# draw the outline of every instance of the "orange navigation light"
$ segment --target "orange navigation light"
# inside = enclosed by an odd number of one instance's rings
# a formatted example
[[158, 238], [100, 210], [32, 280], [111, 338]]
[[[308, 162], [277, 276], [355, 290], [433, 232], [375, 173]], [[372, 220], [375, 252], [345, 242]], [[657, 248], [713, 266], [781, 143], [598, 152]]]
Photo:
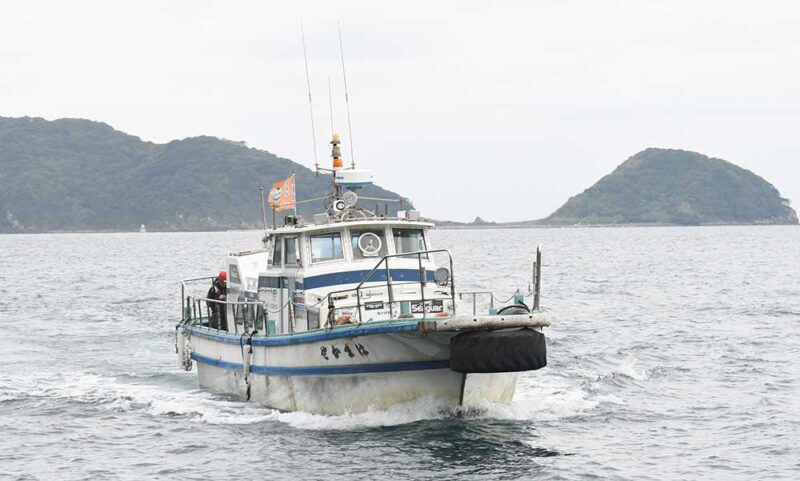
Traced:
[[339, 169], [343, 168], [343, 161], [341, 156], [340, 139], [339, 134], [335, 133], [332, 135], [332, 139], [330, 143], [332, 147], [331, 151], [331, 155], [333, 160], [333, 169]]

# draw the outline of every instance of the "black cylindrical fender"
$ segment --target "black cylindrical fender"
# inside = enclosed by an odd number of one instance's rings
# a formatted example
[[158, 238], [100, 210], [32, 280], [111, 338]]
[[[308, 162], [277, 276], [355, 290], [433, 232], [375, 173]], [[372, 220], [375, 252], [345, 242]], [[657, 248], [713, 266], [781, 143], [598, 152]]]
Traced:
[[546, 366], [546, 342], [544, 334], [535, 330], [527, 328], [512, 330], [482, 331], [464, 332], [452, 338], [450, 342], [450, 370], [462, 373], [487, 373], [514, 372], [536, 370]]

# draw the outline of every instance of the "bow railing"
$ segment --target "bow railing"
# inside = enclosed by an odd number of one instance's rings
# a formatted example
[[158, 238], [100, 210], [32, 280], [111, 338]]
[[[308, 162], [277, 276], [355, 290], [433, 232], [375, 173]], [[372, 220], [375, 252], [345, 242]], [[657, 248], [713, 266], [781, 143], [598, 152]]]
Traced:
[[[446, 249], [431, 249], [398, 254], [392, 254], [383, 256], [355, 287], [330, 292], [320, 300], [320, 304], [327, 299], [328, 314], [326, 323], [326, 327], [334, 327], [334, 314], [337, 310], [349, 308], [354, 306], [336, 307], [336, 300], [342, 298], [346, 294], [345, 299], [349, 298], [351, 293], [355, 293], [356, 301], [357, 323], [361, 324], [363, 320], [363, 311], [362, 292], [366, 289], [375, 289], [376, 285], [364, 286], [368, 283], [380, 282], [384, 279], [373, 279], [380, 273], [385, 272], [385, 285], [387, 293], [387, 303], [389, 307], [390, 318], [394, 318], [394, 305], [400, 302], [412, 302], [406, 299], [401, 301], [395, 299], [395, 287], [401, 285], [419, 285], [420, 298], [415, 300], [422, 306], [421, 313], [424, 320], [428, 311], [426, 302], [434, 300], [434, 296], [426, 299], [425, 288], [429, 282], [428, 270], [423, 263], [423, 257], [427, 260], [434, 254], [444, 254], [448, 257], [449, 268], [446, 278], [437, 280], [434, 274], [434, 281], [442, 287], [449, 287], [449, 293], [448, 297], [452, 303], [452, 308], [455, 312], [455, 301], [456, 297], [455, 284], [453, 277], [453, 261], [451, 253]], [[395, 282], [392, 278], [389, 260], [396, 258], [410, 258], [417, 257], [419, 281]]]

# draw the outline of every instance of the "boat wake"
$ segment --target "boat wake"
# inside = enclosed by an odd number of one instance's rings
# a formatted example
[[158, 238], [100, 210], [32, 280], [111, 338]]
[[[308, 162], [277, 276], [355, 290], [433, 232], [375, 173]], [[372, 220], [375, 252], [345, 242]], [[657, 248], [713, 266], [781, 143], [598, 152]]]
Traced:
[[301, 430], [348, 430], [401, 425], [424, 421], [462, 417], [520, 421], [552, 421], [590, 415], [603, 404], [624, 405], [625, 400], [613, 393], [614, 379], [620, 376], [639, 382], [647, 380], [647, 373], [639, 370], [634, 357], [623, 357], [609, 372], [598, 373], [593, 381], [586, 381], [590, 375], [566, 376], [551, 372], [521, 377], [513, 403], [507, 405], [484, 402], [466, 409], [454, 408], [441, 399], [429, 397], [397, 404], [387, 409], [332, 416], [299, 412], [283, 412], [255, 403], [243, 401], [233, 396], [199, 389], [186, 389], [191, 376], [181, 372], [141, 376], [111, 376], [88, 373], [43, 373], [24, 376], [0, 375], [0, 403], [21, 402], [53, 406], [53, 401], [81, 405], [87, 409], [98, 409], [115, 412], [143, 412], [152, 416], [178, 417], [205, 424], [250, 424], [276, 422]]

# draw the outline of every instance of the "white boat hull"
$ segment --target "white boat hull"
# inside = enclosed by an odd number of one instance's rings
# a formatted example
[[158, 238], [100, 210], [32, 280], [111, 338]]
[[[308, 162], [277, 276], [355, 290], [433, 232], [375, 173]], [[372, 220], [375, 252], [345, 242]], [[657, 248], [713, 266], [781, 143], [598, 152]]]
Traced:
[[506, 404], [511, 402], [519, 373], [462, 374], [449, 369], [449, 340], [456, 333], [425, 333], [409, 329], [391, 332], [381, 332], [381, 325], [363, 329], [363, 335], [344, 335], [359, 333], [359, 329], [346, 332], [328, 331], [307, 336], [294, 336], [302, 339], [252, 338], [252, 345], [247, 344], [248, 336], [223, 335], [202, 327], [184, 328], [198, 373], [200, 386], [237, 395], [285, 411], [301, 411], [323, 414], [343, 414], [385, 409], [395, 404], [430, 397], [444, 401], [446, 405], [467, 407], [488, 402]]
[[[252, 375], [250, 399], [283, 411], [301, 411], [313, 413], [334, 415], [386, 409], [395, 404], [428, 397], [438, 399], [453, 407], [459, 406], [462, 374], [446, 369], [438, 370], [348, 375], [314, 376], [284, 376]], [[468, 374], [464, 400], [464, 407], [479, 406], [486, 402], [508, 404], [513, 399], [518, 373], [495, 373], [491, 374]], [[210, 365], [198, 364], [200, 386], [211, 389], [243, 396], [247, 388], [240, 373]]]

